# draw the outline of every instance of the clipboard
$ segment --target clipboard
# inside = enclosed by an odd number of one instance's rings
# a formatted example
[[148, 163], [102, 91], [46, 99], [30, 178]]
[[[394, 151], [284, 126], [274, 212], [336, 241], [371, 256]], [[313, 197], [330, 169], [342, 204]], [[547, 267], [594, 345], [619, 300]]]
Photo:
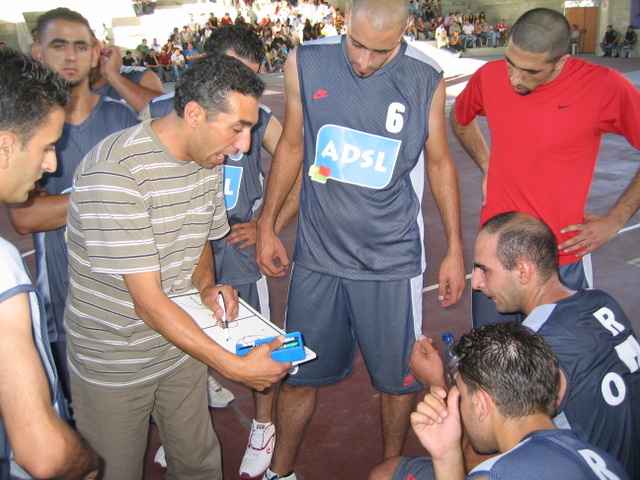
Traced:
[[[236, 345], [247, 345], [262, 339], [286, 334], [283, 330], [268, 320], [240, 298], [238, 298], [239, 313], [236, 319], [228, 323], [229, 342], [225, 339], [225, 331], [215, 323], [211, 310], [201, 302], [199, 292], [193, 290], [183, 294], [171, 296], [171, 300], [187, 312], [206, 334], [217, 343], [231, 353], [236, 354]], [[316, 353], [304, 345], [305, 358], [292, 362], [293, 367], [317, 358]]]

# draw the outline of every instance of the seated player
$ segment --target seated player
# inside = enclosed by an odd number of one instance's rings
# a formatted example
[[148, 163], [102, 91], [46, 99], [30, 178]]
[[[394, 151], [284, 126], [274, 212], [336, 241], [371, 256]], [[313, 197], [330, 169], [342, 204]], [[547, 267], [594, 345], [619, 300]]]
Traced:
[[[531, 480], [543, 478], [596, 480], [629, 478], [620, 464], [608, 453], [579, 439], [569, 430], [557, 429], [551, 417], [555, 409], [556, 398], [560, 384], [560, 370], [554, 354], [542, 337], [525, 327], [514, 322], [482, 326], [463, 336], [455, 350], [459, 358], [458, 372], [455, 376], [456, 385], [448, 392], [440, 386], [433, 386], [411, 417], [412, 426], [422, 444], [431, 453], [431, 458], [403, 458], [393, 472], [393, 479], [485, 479], [500, 480], [505, 479]], [[482, 454], [500, 453], [477, 466], [465, 475], [461, 438], [463, 426], [475, 451]]]

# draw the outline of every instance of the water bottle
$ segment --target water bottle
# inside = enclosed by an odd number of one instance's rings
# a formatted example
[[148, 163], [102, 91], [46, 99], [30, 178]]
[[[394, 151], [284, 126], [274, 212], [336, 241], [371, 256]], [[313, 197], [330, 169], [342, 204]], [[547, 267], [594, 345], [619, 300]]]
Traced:
[[445, 332], [442, 336], [442, 341], [445, 343], [442, 351], [442, 357], [446, 373], [448, 374], [451, 387], [455, 384], [454, 376], [457, 371], [459, 359], [455, 352], [456, 343], [453, 334], [450, 332]]

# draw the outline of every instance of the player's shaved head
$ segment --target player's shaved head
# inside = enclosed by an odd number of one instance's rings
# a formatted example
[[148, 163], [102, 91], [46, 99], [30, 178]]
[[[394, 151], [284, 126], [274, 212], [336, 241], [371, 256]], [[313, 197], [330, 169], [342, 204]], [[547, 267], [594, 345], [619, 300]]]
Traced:
[[380, 31], [403, 28], [406, 26], [409, 15], [407, 0], [351, 0], [350, 3], [351, 10], [350, 11], [351, 18], [363, 16], [376, 31]]

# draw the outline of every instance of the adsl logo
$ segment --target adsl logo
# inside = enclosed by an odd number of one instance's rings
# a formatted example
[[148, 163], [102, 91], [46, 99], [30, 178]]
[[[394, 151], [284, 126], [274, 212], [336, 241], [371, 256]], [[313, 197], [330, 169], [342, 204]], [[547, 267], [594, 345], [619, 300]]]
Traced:
[[239, 196], [239, 191], [241, 183], [243, 171], [242, 167], [228, 165], [224, 165], [224, 196], [226, 208], [227, 210], [231, 210], [236, 206]]
[[325, 184], [328, 178], [342, 182], [377, 189], [385, 187], [390, 181], [400, 148], [401, 141], [359, 131], [336, 125], [325, 125], [318, 131], [314, 165], [310, 166], [309, 174], [312, 180]]

